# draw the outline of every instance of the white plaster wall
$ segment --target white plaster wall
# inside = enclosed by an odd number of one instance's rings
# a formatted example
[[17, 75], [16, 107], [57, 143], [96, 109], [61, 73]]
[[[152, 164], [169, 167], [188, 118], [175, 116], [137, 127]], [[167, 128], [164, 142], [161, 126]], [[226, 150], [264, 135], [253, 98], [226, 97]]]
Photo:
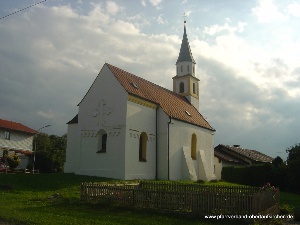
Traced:
[[[125, 179], [155, 179], [156, 173], [156, 109], [151, 108], [135, 103], [128, 101], [127, 106], [127, 113], [126, 136], [126, 143], [125, 166], [126, 174]], [[142, 132], [146, 133], [148, 138], [146, 152], [146, 162], [139, 161], [139, 139]]]
[[[177, 75], [179, 76], [183, 76], [189, 74], [193, 75], [194, 76], [196, 75], [193, 72], [193, 64], [192, 62], [184, 61], [186, 62], [181, 62], [177, 64]], [[182, 73], [181, 70], [181, 64], [183, 67]], [[189, 72], [187, 68], [187, 67], [189, 64]]]
[[214, 157], [215, 174], [217, 180], [220, 180], [221, 179], [222, 165], [222, 160], [220, 160], [216, 157]]
[[[127, 93], [108, 68], [105, 64], [89, 90], [79, 105], [78, 125], [81, 132], [80, 141], [80, 150], [79, 163], [75, 173], [80, 174], [94, 176], [108, 177], [120, 179], [125, 179], [125, 175], [124, 171], [125, 167], [124, 157], [125, 151], [125, 133], [127, 101]], [[97, 153], [98, 149], [98, 133], [101, 129], [105, 130], [108, 135], [107, 138], [107, 149], [106, 153]]]
[[80, 130], [77, 128], [79, 127], [78, 124], [68, 124], [67, 137], [67, 142], [66, 157], [66, 161], [64, 165], [64, 172], [67, 173], [75, 173], [78, 169], [79, 163], [80, 143], [81, 136], [80, 134]]
[[2, 148], [6, 148], [18, 150], [32, 150], [33, 143], [33, 139], [34, 135], [29, 133], [13, 131], [14, 130], [6, 130], [10, 132], [10, 140], [5, 139], [4, 136], [5, 129], [0, 129], [0, 147]]
[[197, 160], [193, 160], [194, 166], [197, 174], [197, 178], [202, 180], [206, 180], [206, 177], [201, 177], [201, 173], [199, 173], [199, 150], [203, 150], [205, 154], [206, 161], [209, 171], [207, 175], [208, 179], [214, 179], [213, 166], [213, 151], [214, 139], [213, 132], [209, 130], [193, 125], [189, 124], [173, 119], [170, 125], [170, 180], [190, 179], [190, 178], [182, 175], [190, 174], [186, 172], [187, 166], [182, 168], [184, 158], [182, 148], [184, 145], [190, 148], [191, 144], [191, 138], [193, 133], [195, 133], [197, 137]]
[[158, 128], [157, 130], [158, 134], [157, 147], [158, 148], [157, 153], [158, 154], [157, 159], [157, 178], [161, 180], [167, 180], [168, 178], [168, 124], [170, 120], [168, 115], [160, 108], [159, 107], [157, 117], [158, 115]]

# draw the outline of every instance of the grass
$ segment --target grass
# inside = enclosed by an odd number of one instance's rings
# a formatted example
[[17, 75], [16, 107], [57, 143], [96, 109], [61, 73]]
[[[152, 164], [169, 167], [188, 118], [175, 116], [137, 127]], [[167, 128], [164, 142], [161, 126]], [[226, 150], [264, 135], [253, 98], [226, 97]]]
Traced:
[[[0, 174], [0, 220], [8, 221], [17, 224], [40, 224], [44, 225], [51, 224], [102, 224], [113, 225], [120, 224], [124, 225], [129, 224], [149, 224], [154, 225], [183, 224], [187, 225], [214, 224], [232, 224], [233, 220], [213, 220], [194, 218], [189, 218], [185, 216], [176, 216], [173, 214], [167, 214], [150, 212], [143, 210], [134, 210], [126, 208], [120, 208], [108, 206], [92, 204], [87, 204], [80, 201], [80, 184], [83, 182], [116, 182], [110, 179], [74, 175], [70, 174]], [[295, 207], [300, 201], [300, 196], [284, 193], [281, 195], [282, 201]], [[219, 183], [209, 182], [204, 184], [233, 185], [229, 183]], [[234, 221], [234, 224], [245, 224], [241, 221]]]

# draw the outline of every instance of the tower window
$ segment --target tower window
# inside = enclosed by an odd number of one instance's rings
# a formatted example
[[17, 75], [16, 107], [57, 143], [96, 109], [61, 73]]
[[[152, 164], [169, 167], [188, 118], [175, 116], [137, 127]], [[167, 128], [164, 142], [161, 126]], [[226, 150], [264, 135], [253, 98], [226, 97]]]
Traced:
[[195, 72], [195, 66], [193, 64], [193, 75]]
[[183, 72], [183, 66], [181, 64], [181, 72]]
[[193, 93], [196, 94], [196, 85], [197, 84], [193, 83]]
[[139, 161], [144, 162], [146, 162], [146, 158], [147, 144], [147, 134], [144, 132], [142, 132], [140, 136], [139, 143]]
[[184, 93], [184, 83], [182, 82], [180, 82], [179, 87], [179, 93]]
[[189, 65], [187, 65], [187, 70], [189, 73]]
[[191, 144], [191, 158], [194, 160], [196, 160], [196, 155], [197, 143], [197, 139], [196, 134], [194, 134], [192, 135]]

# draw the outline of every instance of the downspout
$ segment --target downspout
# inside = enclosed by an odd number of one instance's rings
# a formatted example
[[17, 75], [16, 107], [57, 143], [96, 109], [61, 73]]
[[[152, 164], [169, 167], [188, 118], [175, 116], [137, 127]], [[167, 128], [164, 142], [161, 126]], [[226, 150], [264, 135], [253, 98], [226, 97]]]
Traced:
[[168, 154], [168, 180], [170, 180], [170, 134], [169, 130], [170, 132], [170, 128], [171, 120], [172, 120], [171, 116], [169, 117], [170, 121], [168, 123], [168, 144], [167, 148]]
[[158, 106], [156, 109], [156, 167], [155, 176], [155, 180], [159, 179], [158, 178]]

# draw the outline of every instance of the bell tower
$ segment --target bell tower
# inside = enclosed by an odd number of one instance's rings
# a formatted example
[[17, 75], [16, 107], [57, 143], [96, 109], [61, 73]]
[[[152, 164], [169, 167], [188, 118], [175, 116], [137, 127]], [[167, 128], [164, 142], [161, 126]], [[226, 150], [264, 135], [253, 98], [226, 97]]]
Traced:
[[180, 50], [178, 58], [176, 64], [176, 75], [173, 79], [173, 91], [181, 95], [186, 97], [191, 104], [199, 111], [199, 79], [195, 75], [195, 65], [196, 63], [192, 55], [187, 36], [186, 31], [186, 20], [184, 20], [184, 32]]

